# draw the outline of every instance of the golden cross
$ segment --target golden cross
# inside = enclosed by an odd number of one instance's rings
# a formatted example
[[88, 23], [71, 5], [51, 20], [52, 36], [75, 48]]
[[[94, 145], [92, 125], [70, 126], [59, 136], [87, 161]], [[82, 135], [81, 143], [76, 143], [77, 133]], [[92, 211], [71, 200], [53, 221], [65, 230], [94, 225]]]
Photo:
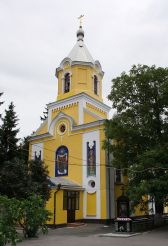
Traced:
[[85, 15], [81, 15], [77, 18], [80, 20], [80, 26], [82, 26], [82, 20], [84, 16]]

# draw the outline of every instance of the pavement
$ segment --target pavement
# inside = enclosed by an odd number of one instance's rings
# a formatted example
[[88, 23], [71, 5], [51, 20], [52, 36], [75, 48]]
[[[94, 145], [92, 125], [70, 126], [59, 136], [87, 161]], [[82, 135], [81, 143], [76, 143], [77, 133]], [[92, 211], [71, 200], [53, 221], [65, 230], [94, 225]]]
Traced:
[[42, 235], [40, 234], [38, 238], [24, 240], [20, 243], [18, 243], [18, 246], [58, 246], [56, 245], [63, 246], [164, 246], [168, 245], [168, 226], [156, 229], [146, 232], [140, 233], [130, 237], [123, 237], [103, 236], [101, 235], [112, 234], [114, 233], [111, 226], [108, 227], [100, 224], [86, 224], [81, 226], [75, 227], [67, 227], [55, 229], [49, 229], [48, 234], [46, 235]]

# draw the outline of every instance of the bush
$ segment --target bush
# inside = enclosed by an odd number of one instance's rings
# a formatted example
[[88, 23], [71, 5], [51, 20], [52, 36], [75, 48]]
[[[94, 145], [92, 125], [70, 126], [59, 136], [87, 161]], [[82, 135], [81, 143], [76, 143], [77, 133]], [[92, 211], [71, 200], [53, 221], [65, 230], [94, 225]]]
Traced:
[[37, 236], [38, 230], [41, 229], [43, 233], [46, 233], [47, 231], [46, 221], [47, 221], [49, 216], [49, 212], [45, 209], [44, 205], [44, 201], [40, 198], [42, 197], [37, 196], [33, 195], [35, 196], [31, 196], [29, 199], [21, 201], [20, 208], [19, 222], [20, 226], [23, 228], [24, 237], [33, 237]]
[[16, 229], [16, 225], [20, 225], [23, 229], [23, 233], [25, 238], [28, 237], [33, 237], [37, 236], [38, 231], [41, 229], [43, 233], [47, 232], [46, 220], [47, 221], [50, 214], [49, 213], [45, 208], [44, 205], [45, 205], [43, 200], [40, 196], [33, 195], [27, 199], [22, 200], [20, 201], [14, 198], [9, 198], [5, 196], [0, 196], [0, 246], [4, 246], [8, 243], [11, 243], [11, 245], [16, 245], [17, 241], [19, 241], [18, 233], [17, 233]]
[[5, 196], [0, 196], [0, 245], [3, 246], [7, 244], [7, 243], [11, 243], [11, 245], [16, 245], [16, 242], [19, 240], [17, 232], [15, 226], [17, 222], [18, 214], [19, 201], [14, 198], [10, 199], [9, 199]]

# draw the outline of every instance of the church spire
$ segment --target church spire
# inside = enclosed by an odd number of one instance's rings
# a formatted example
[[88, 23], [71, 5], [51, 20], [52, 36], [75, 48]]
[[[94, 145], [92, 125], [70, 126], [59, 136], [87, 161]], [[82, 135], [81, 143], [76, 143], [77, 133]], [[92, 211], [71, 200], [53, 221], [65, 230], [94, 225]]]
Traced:
[[77, 18], [80, 20], [80, 24], [79, 28], [77, 32], [77, 41], [83, 41], [84, 36], [84, 32], [82, 28], [82, 22], [84, 15], [81, 15]]

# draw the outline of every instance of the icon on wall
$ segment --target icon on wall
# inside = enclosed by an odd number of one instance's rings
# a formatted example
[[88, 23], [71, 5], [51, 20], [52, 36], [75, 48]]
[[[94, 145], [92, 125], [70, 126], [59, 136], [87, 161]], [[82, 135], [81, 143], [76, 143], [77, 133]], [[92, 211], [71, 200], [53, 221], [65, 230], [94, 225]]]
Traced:
[[56, 152], [56, 156], [55, 171], [55, 176], [67, 176], [68, 174], [68, 151], [67, 147], [63, 146], [62, 146], [58, 148]]

